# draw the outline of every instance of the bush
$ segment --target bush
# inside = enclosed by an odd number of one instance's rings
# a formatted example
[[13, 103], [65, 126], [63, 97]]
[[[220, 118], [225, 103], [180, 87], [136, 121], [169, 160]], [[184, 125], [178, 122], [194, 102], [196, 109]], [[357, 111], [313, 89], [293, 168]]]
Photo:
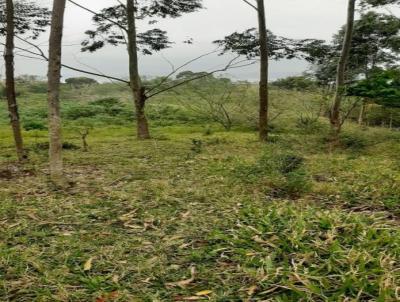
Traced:
[[104, 98], [100, 99], [90, 102], [89, 106], [97, 107], [99, 110], [99, 112], [105, 113], [111, 116], [116, 116], [120, 115], [125, 112], [126, 112], [127, 108], [126, 107], [119, 99], [109, 97], [111, 98]]
[[42, 94], [47, 93], [48, 87], [47, 83], [45, 82], [36, 82], [29, 85], [28, 84], [27, 90], [28, 92], [33, 93]]
[[305, 76], [290, 76], [292, 77], [282, 78], [284, 79], [279, 79], [271, 83], [271, 85], [282, 89], [295, 90], [303, 91], [306, 90], [315, 90], [317, 86], [315, 81]]
[[234, 175], [242, 181], [254, 184], [259, 187], [266, 184], [268, 193], [277, 197], [291, 197], [296, 198], [311, 190], [311, 180], [304, 166], [304, 158], [294, 154], [288, 153], [282, 153], [278, 154], [266, 152], [262, 156], [256, 163], [249, 165], [240, 165], [234, 169]]
[[27, 131], [38, 130], [47, 130], [47, 124], [44, 122], [46, 121], [33, 119], [31, 120], [26, 120], [22, 122], [23, 129]]
[[[49, 148], [49, 142], [44, 142], [40, 143], [37, 143], [33, 145], [32, 149], [35, 151], [47, 151]], [[62, 147], [63, 150], [76, 150], [80, 149], [80, 147], [72, 143], [68, 142], [63, 142]]]
[[99, 83], [95, 80], [91, 78], [83, 77], [73, 77], [72, 78], [68, 78], [65, 82], [69, 85], [74, 86], [72, 87], [78, 88], [83, 86], [96, 84]]
[[64, 113], [64, 117], [67, 119], [72, 120], [76, 120], [80, 118], [85, 118], [92, 117], [96, 116], [99, 112], [98, 108], [94, 107], [95, 106], [81, 105], [74, 105], [66, 108]]
[[367, 147], [368, 143], [366, 137], [361, 135], [357, 133], [342, 133], [340, 137], [340, 142], [342, 147], [347, 149], [351, 149], [355, 151], [358, 151], [363, 149]]
[[322, 126], [321, 122], [317, 118], [306, 116], [301, 116], [303, 117], [299, 117], [296, 122], [296, 127], [302, 131], [307, 134], [310, 134], [318, 132], [321, 130]]

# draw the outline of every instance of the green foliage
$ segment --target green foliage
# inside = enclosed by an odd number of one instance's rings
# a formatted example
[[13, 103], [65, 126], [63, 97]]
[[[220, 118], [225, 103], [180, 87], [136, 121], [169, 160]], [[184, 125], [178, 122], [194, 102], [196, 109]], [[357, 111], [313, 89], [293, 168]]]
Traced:
[[94, 117], [99, 113], [96, 107], [95, 106], [85, 105], [75, 104], [77, 105], [69, 105], [63, 112], [62, 116], [67, 119], [72, 120], [76, 120], [80, 118], [83, 118]]
[[[350, 80], [355, 80], [362, 76], [367, 76], [372, 70], [378, 66], [390, 66], [397, 65], [400, 48], [399, 46], [400, 40], [398, 33], [400, 29], [400, 19], [394, 15], [388, 14], [384, 14], [373, 11], [368, 11], [361, 14], [360, 19], [355, 21], [350, 56], [347, 69], [347, 78]], [[342, 27], [340, 31], [335, 35], [332, 44], [321, 45], [320, 48], [328, 50], [324, 52], [322, 50], [315, 58], [314, 72], [316, 77], [321, 84], [326, 85], [334, 81], [336, 75], [336, 71], [338, 60], [342, 46], [346, 27]], [[386, 1], [375, 1], [374, 5], [379, 2], [381, 3]]]
[[342, 147], [353, 150], [354, 151], [360, 151], [364, 149], [365, 149], [369, 142], [365, 136], [359, 133], [355, 132], [351, 133], [352, 132], [345, 132], [340, 135], [340, 142], [342, 146]]
[[[32, 150], [37, 151], [35, 152], [44, 151], [48, 151], [49, 149], [49, 142], [40, 142], [42, 143], [37, 143], [32, 146]], [[80, 147], [71, 142], [65, 141], [62, 145], [63, 150], [79, 150], [80, 148]]]
[[235, 168], [234, 175], [242, 181], [258, 186], [266, 186], [267, 193], [277, 197], [290, 197], [294, 198], [299, 197], [311, 189], [311, 185], [310, 178], [306, 170], [304, 163], [304, 158], [294, 154], [285, 152], [276, 152], [266, 151], [258, 161], [253, 164], [241, 164]]
[[119, 99], [111, 97], [107, 98], [103, 98], [93, 101], [88, 104], [91, 106], [98, 107], [100, 113], [103, 112], [111, 116], [117, 116], [123, 114], [127, 109], [125, 105]]
[[22, 125], [23, 129], [27, 131], [38, 130], [47, 130], [47, 125], [45, 121], [44, 120], [34, 119], [24, 119], [22, 123]]
[[203, 150], [203, 141], [201, 140], [196, 139], [192, 139], [192, 144], [191, 151], [196, 154], [200, 154]]
[[[377, 301], [396, 301], [396, 284], [399, 280], [400, 275], [392, 272], [398, 270], [398, 255], [400, 251], [400, 232], [385, 226], [383, 219], [379, 224], [382, 228], [377, 227], [377, 223], [366, 215], [354, 215], [334, 210], [324, 211], [305, 205], [298, 206], [291, 203], [279, 202], [267, 207], [255, 207], [250, 204], [244, 206], [240, 212], [240, 216], [234, 228], [221, 228], [210, 236], [212, 246], [208, 252], [214, 251], [213, 258], [216, 263], [223, 261], [230, 264], [230, 276], [245, 271], [247, 278], [256, 284], [251, 300], [257, 301], [266, 300], [287, 302], [296, 301], [334, 301], [351, 300], [368, 301], [375, 296]], [[382, 257], [388, 260], [382, 263]], [[387, 283], [381, 281], [386, 279]]]
[[282, 89], [295, 90], [301, 91], [310, 90], [315, 90], [317, 87], [316, 82], [312, 79], [306, 76], [292, 76], [290, 77], [285, 78], [281, 79], [278, 79], [270, 84], [274, 86]]
[[48, 90], [47, 83], [45, 82], [35, 82], [31, 83], [30, 82], [27, 86], [26, 84], [26, 89], [28, 93], [43, 94], [47, 93], [47, 88]]
[[385, 107], [396, 108], [400, 108], [400, 69], [394, 69], [384, 70], [378, 69], [373, 71], [371, 75], [366, 79], [358, 82], [350, 87], [349, 88], [347, 94], [353, 96], [357, 96], [373, 100], [377, 103]]
[[93, 85], [98, 83], [97, 81], [91, 78], [83, 77], [71, 77], [73, 78], [68, 78], [65, 80], [66, 84], [70, 85], [76, 88], [83, 87], [81, 86]]

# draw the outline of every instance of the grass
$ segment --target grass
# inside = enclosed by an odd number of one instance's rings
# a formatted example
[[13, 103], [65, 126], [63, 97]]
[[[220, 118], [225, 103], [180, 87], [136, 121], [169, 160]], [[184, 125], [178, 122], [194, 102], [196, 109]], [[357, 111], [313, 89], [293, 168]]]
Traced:
[[[276, 120], [271, 143], [265, 145], [258, 143], [255, 131], [240, 123], [230, 132], [193, 114], [183, 121], [172, 112], [166, 126], [153, 117], [153, 141], [136, 141], [132, 121], [107, 123], [98, 115], [81, 120], [65, 119], [65, 141], [79, 147], [81, 143], [77, 129], [83, 120], [92, 127], [88, 139], [89, 153], [73, 147], [64, 150], [66, 174], [74, 185], [66, 191], [55, 191], [48, 182], [47, 150], [37, 147], [47, 141], [47, 131], [39, 129], [24, 132], [31, 159], [30, 163], [22, 167], [16, 164], [10, 133], [4, 119], [0, 131], [0, 301], [280, 301], [398, 301], [400, 288], [400, 188], [399, 184], [400, 150], [400, 134], [379, 128], [360, 129], [349, 123], [345, 128], [345, 143], [341, 149], [329, 154], [323, 140], [325, 125], [321, 119], [321, 131], [305, 132], [297, 128], [295, 111], [289, 110]], [[33, 102], [21, 101], [25, 116], [42, 106], [41, 95], [36, 95]], [[313, 96], [284, 92], [285, 106], [295, 103], [297, 96], [307, 99]], [[289, 182], [291, 190], [281, 192]], [[179, 106], [171, 100], [167, 105]], [[44, 118], [34, 117], [41, 123]], [[113, 120], [120, 117], [108, 115]]]

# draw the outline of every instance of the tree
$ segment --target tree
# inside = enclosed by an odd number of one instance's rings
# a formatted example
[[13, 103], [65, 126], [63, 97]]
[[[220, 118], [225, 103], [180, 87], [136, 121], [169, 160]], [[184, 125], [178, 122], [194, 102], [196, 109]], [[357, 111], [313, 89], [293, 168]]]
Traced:
[[[354, 29], [356, 0], [349, 0], [348, 5], [347, 21], [344, 33], [340, 58], [337, 64], [336, 83], [335, 94], [331, 110], [330, 119], [332, 134], [332, 146], [338, 145], [339, 136], [344, 119], [341, 117], [340, 110], [343, 97], [346, 86], [346, 70], [352, 48], [353, 36]], [[374, 7], [391, 4], [399, 4], [400, 0], [365, 0], [360, 3], [365, 7], [369, 6]], [[374, 41], [368, 40], [371, 44]], [[375, 49], [375, 53], [379, 52]], [[375, 55], [372, 59], [376, 59]], [[373, 65], [377, 63], [374, 61]]]
[[0, 36], [6, 36], [6, 39], [4, 55], [6, 75], [6, 94], [11, 125], [16, 148], [17, 156], [20, 161], [26, 159], [27, 155], [24, 149], [23, 139], [21, 129], [15, 85], [14, 62], [15, 35], [30, 33], [33, 38], [37, 38], [40, 33], [44, 30], [44, 27], [48, 25], [48, 10], [39, 7], [33, 3], [19, 2], [14, 3], [14, 0], [2, 0], [0, 3], [0, 23], [4, 25], [0, 29]]
[[264, 0], [257, 0], [258, 26], [259, 33], [260, 53], [260, 73], [259, 96], [260, 101], [259, 122], [259, 135], [261, 141], [266, 141], [268, 138], [268, 120], [269, 98], [268, 82], [269, 74], [268, 67], [269, 69], [269, 54], [267, 45], [268, 43], [268, 37], [266, 23], [266, 18], [265, 11]]
[[[232, 52], [250, 59], [260, 58], [261, 63], [260, 66], [259, 103], [259, 135], [261, 141], [266, 141], [268, 137], [268, 111], [269, 107], [268, 88], [268, 60], [271, 59], [275, 60], [301, 58], [306, 60], [312, 62], [321, 56], [320, 52], [325, 52], [324, 48], [319, 46], [324, 44], [322, 40], [308, 39], [298, 40], [286, 38], [274, 35], [273, 33], [265, 28], [265, 17], [262, 12], [258, 17], [259, 21], [259, 28], [261, 25], [261, 31], [266, 31], [261, 34], [260, 31], [254, 28], [248, 29], [243, 32], [236, 32], [229, 35], [224, 38], [225, 39], [213, 41], [223, 49], [221, 54]], [[261, 0], [259, 4], [262, 11], [264, 6]], [[261, 10], [249, 4], [259, 12]]]
[[347, 94], [351, 96], [356, 96], [372, 100], [376, 103], [382, 106], [389, 108], [400, 108], [400, 69], [396, 68], [384, 70], [377, 68], [371, 72], [369, 77], [356, 83], [352, 85], [348, 88]]
[[355, 10], [356, 0], [349, 0], [348, 5], [347, 20], [345, 34], [339, 61], [337, 66], [336, 81], [336, 87], [334, 99], [330, 115], [330, 120], [332, 131], [332, 144], [335, 145], [338, 143], [339, 135], [343, 124], [340, 115], [341, 104], [342, 102], [345, 83], [345, 76], [346, 68], [350, 53], [354, 26]]
[[63, 185], [63, 172], [62, 149], [61, 117], [60, 114], [60, 86], [61, 68], [62, 46], [62, 40], [64, 21], [64, 11], [65, 13], [66, 0], [54, 0], [53, 3], [52, 19], [49, 43], [48, 70], [48, 99], [49, 133], [49, 154], [50, 176], [52, 181], [57, 185]]
[[91, 78], [83, 77], [73, 77], [65, 80], [66, 84], [70, 85], [76, 88], [82, 87], [83, 86], [96, 84], [99, 83], [95, 80]]
[[[338, 143], [339, 136], [344, 120], [341, 111], [341, 107], [346, 88], [350, 84], [358, 79], [361, 75], [367, 77], [370, 70], [377, 66], [384, 64], [389, 65], [396, 62], [400, 43], [398, 35], [399, 25], [398, 18], [388, 15], [380, 14], [367, 9], [390, 4], [399, 4], [400, 0], [361, 0], [360, 4], [363, 10], [360, 20], [354, 20], [355, 16], [356, 0], [349, 0], [348, 5], [348, 19], [346, 24], [334, 38], [332, 44], [321, 43], [314, 46], [307, 50], [314, 66], [314, 73], [319, 83], [325, 85], [330, 85], [334, 82], [336, 83], [334, 99], [331, 107], [330, 118], [331, 127], [332, 131], [331, 140], [334, 146]], [[364, 109], [362, 105], [360, 119]]]
[[[146, 93], [146, 88], [143, 83], [139, 71], [139, 65], [138, 52], [148, 55], [166, 48], [170, 47], [171, 43], [168, 39], [166, 31], [156, 28], [147, 31], [143, 33], [138, 33], [136, 22], [140, 20], [159, 17], [164, 18], [170, 17], [175, 18], [179, 17], [183, 14], [193, 12], [201, 8], [201, 0], [163, 0], [141, 1], [127, 0], [126, 5], [122, 4], [103, 9], [101, 12], [94, 15], [93, 20], [96, 25], [96, 29], [87, 31], [88, 39], [84, 41], [82, 50], [93, 52], [103, 47], [108, 44], [113, 46], [126, 45], [129, 57], [129, 65], [130, 85], [134, 99], [137, 123], [137, 135], [139, 139], [146, 139], [150, 138], [147, 118], [145, 112], [145, 105], [149, 97]], [[92, 11], [80, 5], [79, 6], [93, 13]], [[154, 20], [148, 21], [151, 25]]]
[[16, 150], [19, 161], [25, 160], [26, 156], [23, 145], [23, 140], [19, 118], [18, 105], [17, 105], [15, 85], [14, 74], [14, 29], [15, 31], [14, 22], [14, 5], [12, 0], [7, 0], [6, 4], [7, 16], [7, 24], [6, 43], [4, 55], [6, 74], [6, 93], [8, 104], [8, 109], [10, 117], [11, 125], [13, 132]]

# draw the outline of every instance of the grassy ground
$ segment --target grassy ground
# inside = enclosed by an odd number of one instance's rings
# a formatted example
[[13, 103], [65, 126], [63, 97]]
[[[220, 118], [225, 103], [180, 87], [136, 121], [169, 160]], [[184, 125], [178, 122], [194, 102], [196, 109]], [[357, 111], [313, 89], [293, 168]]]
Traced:
[[[66, 120], [65, 140], [70, 144], [65, 152], [66, 171], [72, 187], [64, 191], [55, 191], [48, 182], [46, 139], [46, 129], [33, 129], [24, 133], [30, 152], [30, 163], [22, 167], [15, 164], [10, 133], [4, 116], [0, 132], [0, 301], [9, 301], [276, 301], [400, 301], [400, 133], [374, 128], [364, 130], [348, 123], [340, 150], [329, 153], [323, 139], [326, 129], [323, 120], [317, 132], [297, 127], [292, 110], [275, 120], [271, 143], [264, 145], [257, 141], [256, 133], [241, 125], [228, 132], [193, 115], [190, 120], [165, 120], [161, 123], [155, 114], [152, 120], [154, 140], [136, 141], [131, 122], [113, 123], [117, 118], [106, 114]], [[24, 118], [41, 122], [41, 97], [37, 95], [21, 103]], [[88, 139], [90, 152], [82, 152], [77, 127], [93, 124]], [[294, 100], [312, 97], [296, 93], [289, 96]]]

